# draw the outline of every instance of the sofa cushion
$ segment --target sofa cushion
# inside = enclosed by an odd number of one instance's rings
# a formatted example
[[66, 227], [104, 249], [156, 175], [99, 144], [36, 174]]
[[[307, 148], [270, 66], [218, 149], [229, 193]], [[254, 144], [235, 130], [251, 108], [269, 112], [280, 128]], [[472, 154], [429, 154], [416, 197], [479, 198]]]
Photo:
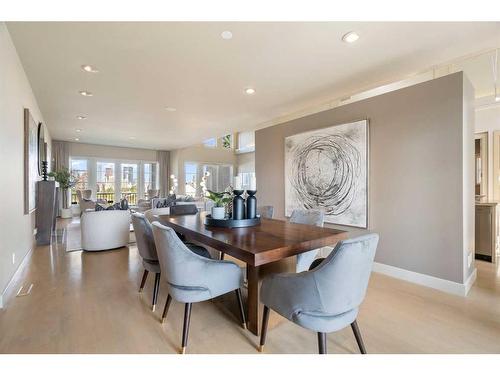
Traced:
[[[96, 213], [98, 211], [104, 211], [108, 209], [108, 206], [100, 203], [96, 203], [95, 205], [95, 209]], [[111, 205], [110, 207], [112, 207]]]
[[163, 208], [172, 206], [175, 202], [176, 200], [176, 196], [175, 194], [171, 194], [166, 198], [160, 198], [156, 203], [155, 209], [156, 208]]

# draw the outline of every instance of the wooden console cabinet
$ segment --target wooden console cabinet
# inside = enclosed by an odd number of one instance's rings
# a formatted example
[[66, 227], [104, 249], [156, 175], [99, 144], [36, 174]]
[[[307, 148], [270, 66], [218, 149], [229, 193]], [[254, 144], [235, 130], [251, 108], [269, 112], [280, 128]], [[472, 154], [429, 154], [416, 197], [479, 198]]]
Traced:
[[57, 183], [54, 181], [37, 181], [36, 197], [37, 201], [36, 222], [37, 233], [36, 238], [37, 245], [49, 245], [51, 242], [52, 233], [55, 229], [55, 225], [57, 212], [57, 206], [56, 191]]

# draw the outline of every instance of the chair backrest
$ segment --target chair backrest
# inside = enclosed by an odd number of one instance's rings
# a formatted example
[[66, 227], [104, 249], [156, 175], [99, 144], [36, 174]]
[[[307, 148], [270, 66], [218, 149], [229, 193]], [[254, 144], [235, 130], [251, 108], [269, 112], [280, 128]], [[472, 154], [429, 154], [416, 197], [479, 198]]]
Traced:
[[151, 200], [153, 198], [158, 198], [159, 196], [159, 189], [148, 189], [147, 194], [147, 198]]
[[170, 207], [170, 215], [192, 215], [198, 213], [198, 210], [195, 204], [177, 204]]
[[164, 215], [170, 215], [170, 207], [165, 207], [161, 208], [155, 208], [148, 210], [144, 213], [145, 217], [151, 224], [155, 221], [159, 221], [159, 216]]
[[324, 211], [316, 209], [294, 209], [290, 217], [289, 222], [294, 223], [312, 225], [318, 226], [322, 227], [324, 222]]
[[87, 200], [91, 199], [92, 194], [92, 190], [91, 189], [88, 189], [84, 190], [76, 190], [76, 194], [78, 202], [79, 204], [83, 199], [87, 199]]
[[269, 205], [264, 205], [266, 206], [261, 206], [257, 207], [257, 213], [263, 218], [269, 218], [269, 219], [273, 218], [274, 211], [274, 207]]
[[174, 230], [155, 221], [152, 225], [154, 238], [156, 245], [162, 275], [168, 283], [181, 287], [194, 286], [199, 285], [199, 279], [204, 277], [205, 265], [207, 259], [200, 256], [189, 250], [179, 238]]
[[368, 234], [359, 237], [339, 242], [327, 258], [316, 268], [310, 272], [314, 272], [314, 277], [325, 311], [331, 314], [341, 314], [359, 306], [362, 302], [365, 296], [373, 264], [375, 254], [379, 238], [378, 234]]
[[151, 225], [144, 215], [145, 214], [139, 213], [134, 213], [132, 216], [132, 222], [136, 239], [137, 246], [141, 257], [146, 260], [158, 260], [158, 258]]

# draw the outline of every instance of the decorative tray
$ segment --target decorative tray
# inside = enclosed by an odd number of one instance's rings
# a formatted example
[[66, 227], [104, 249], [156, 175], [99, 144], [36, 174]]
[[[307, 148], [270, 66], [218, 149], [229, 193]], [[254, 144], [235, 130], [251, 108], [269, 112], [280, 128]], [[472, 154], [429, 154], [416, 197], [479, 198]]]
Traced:
[[228, 228], [238, 228], [255, 226], [260, 224], [260, 215], [252, 219], [248, 219], [234, 220], [229, 218], [221, 219], [213, 219], [210, 214], [205, 216], [204, 223], [205, 225], [210, 226]]

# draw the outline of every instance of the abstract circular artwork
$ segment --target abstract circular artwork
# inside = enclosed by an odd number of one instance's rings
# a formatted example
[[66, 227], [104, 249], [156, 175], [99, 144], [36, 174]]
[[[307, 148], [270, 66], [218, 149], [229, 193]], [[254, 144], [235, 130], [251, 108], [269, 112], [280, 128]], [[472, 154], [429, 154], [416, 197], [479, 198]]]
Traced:
[[340, 125], [321, 130], [298, 134], [286, 138], [285, 143], [285, 188], [286, 214], [289, 215], [294, 208], [315, 209], [321, 209], [325, 211], [327, 222], [366, 228], [367, 224], [367, 182], [366, 178], [367, 160], [367, 121], [360, 121], [353, 123]]

